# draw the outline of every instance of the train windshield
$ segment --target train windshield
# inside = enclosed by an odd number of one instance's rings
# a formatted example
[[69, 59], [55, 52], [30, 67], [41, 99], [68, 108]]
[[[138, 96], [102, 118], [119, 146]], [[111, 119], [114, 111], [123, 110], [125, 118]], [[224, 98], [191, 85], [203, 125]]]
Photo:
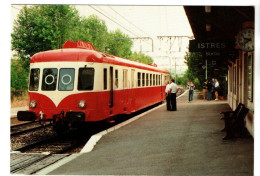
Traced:
[[79, 68], [78, 81], [78, 90], [93, 90], [94, 80], [94, 68]]
[[39, 81], [40, 69], [36, 68], [38, 69], [31, 69], [30, 75], [30, 79], [29, 90], [32, 91], [38, 91], [39, 87]]
[[54, 68], [47, 68], [43, 70], [42, 88], [42, 90], [56, 90], [57, 78], [57, 74], [58, 70]]
[[73, 90], [74, 86], [74, 79], [75, 73], [75, 69], [69, 68], [62, 68], [61, 70], [60, 68], [59, 77], [59, 85], [58, 89], [61, 91], [69, 91]]

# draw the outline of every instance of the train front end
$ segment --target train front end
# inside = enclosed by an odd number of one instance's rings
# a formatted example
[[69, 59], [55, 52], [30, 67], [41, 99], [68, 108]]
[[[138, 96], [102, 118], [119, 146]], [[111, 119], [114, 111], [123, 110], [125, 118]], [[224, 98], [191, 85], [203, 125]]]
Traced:
[[[84, 122], [92, 119], [88, 119], [90, 113], [93, 108], [93, 102], [95, 102], [96, 96], [93, 90], [94, 84], [94, 68], [89, 66], [88, 61], [88, 55], [91, 59], [96, 57], [94, 52], [77, 49], [63, 49], [59, 50], [55, 50], [38, 53], [32, 57], [30, 64], [29, 93], [29, 111], [20, 111], [16, 114], [19, 121], [33, 121], [38, 120], [43, 124], [48, 121], [52, 122], [56, 126], [65, 126], [74, 122]], [[79, 61], [80, 55], [84, 55], [84, 60]]]

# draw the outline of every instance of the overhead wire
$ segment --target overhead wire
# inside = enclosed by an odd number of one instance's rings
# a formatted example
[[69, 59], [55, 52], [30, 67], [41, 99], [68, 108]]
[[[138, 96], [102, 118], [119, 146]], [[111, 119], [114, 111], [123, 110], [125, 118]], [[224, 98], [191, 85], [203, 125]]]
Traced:
[[[107, 16], [113, 16], [111, 15], [107, 12], [100, 8], [99, 7], [99, 11], [98, 9], [93, 7], [94, 6], [88, 5], [89, 6], [93, 9], [95, 10], [110, 20], [118, 25], [132, 34], [137, 37], [141, 38], [139, 34], [136, 34], [132, 31], [131, 31], [123, 26], [123, 25], [117, 22], [111, 18]], [[147, 41], [143, 41], [150, 45], [153, 45]], [[119, 14], [118, 12], [117, 14]]]
[[145, 34], [149, 36], [151, 35], [147, 33], [141, 29], [133, 23], [127, 19], [118, 12], [115, 10], [110, 6], [107, 6], [116, 13], [126, 21], [132, 25], [136, 28], [141, 31]]
[[87, 6], [89, 6], [104, 16], [110, 20], [124, 29], [132, 34], [137, 37], [140, 37], [134, 33], [123, 26], [119, 23], [115, 21], [103, 13], [99, 10], [95, 8], [90, 5]]

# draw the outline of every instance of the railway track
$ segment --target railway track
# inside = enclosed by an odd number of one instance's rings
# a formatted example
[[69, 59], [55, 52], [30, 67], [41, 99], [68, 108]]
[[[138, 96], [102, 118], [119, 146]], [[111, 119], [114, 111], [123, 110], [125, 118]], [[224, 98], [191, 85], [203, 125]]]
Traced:
[[45, 125], [44, 126], [39, 123], [39, 121], [35, 121], [33, 122], [29, 122], [21, 124], [13, 125], [11, 127], [11, 136], [13, 136], [21, 134], [30, 132], [36, 130], [44, 128], [50, 126], [51, 124], [49, 123]]

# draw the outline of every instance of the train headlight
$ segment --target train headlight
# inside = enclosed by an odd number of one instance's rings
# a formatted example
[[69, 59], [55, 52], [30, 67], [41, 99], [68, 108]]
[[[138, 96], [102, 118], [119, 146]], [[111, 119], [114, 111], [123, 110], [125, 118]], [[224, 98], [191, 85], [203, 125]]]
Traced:
[[80, 100], [78, 104], [79, 108], [84, 109], [86, 108], [86, 102], [84, 100]]
[[31, 108], [35, 108], [37, 106], [37, 102], [35, 100], [31, 100], [33, 101], [30, 101], [29, 105]]

